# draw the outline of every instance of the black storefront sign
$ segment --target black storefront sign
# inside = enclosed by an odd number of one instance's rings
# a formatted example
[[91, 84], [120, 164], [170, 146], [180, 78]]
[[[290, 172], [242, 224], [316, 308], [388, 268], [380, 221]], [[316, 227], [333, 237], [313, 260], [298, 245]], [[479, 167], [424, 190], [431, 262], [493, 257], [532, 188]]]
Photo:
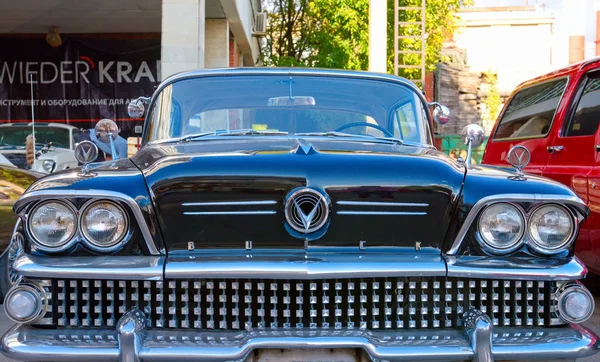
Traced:
[[31, 79], [33, 79], [33, 101], [36, 121], [66, 123], [84, 129], [92, 128], [99, 119], [107, 118], [115, 120], [119, 126], [123, 137], [138, 136], [144, 121], [137, 119], [131, 119], [127, 113], [127, 105], [130, 99], [140, 96], [150, 96], [160, 81], [160, 38], [156, 36], [142, 36], [134, 38], [91, 36], [63, 36], [63, 44], [55, 49], [48, 45], [43, 37], [15, 38], [0, 38], [0, 123], [13, 123], [30, 122], [32, 118], [31, 103]]

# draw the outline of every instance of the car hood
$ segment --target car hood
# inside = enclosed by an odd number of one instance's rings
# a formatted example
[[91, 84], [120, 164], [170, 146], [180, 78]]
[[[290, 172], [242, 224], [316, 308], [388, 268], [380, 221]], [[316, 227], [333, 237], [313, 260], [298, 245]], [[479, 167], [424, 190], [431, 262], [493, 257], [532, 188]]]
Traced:
[[[238, 139], [210, 140], [175, 144], [147, 145], [131, 159], [143, 173], [155, 205], [161, 230], [169, 253], [190, 248], [200, 249], [245, 248], [250, 240], [254, 249], [299, 249], [308, 246], [339, 247], [357, 247], [361, 244], [368, 247], [399, 247], [428, 249], [439, 252], [460, 193], [466, 169], [445, 155], [431, 148], [400, 145], [383, 142], [363, 142], [323, 138], [245, 137]], [[319, 232], [304, 234], [291, 229], [285, 215], [286, 202], [293, 192], [305, 188], [315, 189], [326, 197], [329, 208], [328, 220]]]

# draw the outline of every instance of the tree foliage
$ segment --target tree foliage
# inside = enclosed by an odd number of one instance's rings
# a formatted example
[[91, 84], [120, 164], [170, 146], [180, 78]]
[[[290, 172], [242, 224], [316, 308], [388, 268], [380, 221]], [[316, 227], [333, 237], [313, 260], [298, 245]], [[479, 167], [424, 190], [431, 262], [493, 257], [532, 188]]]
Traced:
[[[266, 0], [266, 7], [269, 12], [269, 22], [262, 60], [265, 65], [286, 66], [302, 66], [366, 70], [368, 66], [368, 40], [369, 0]], [[472, 0], [427, 0], [426, 7], [426, 64], [428, 70], [432, 70], [440, 59], [440, 51], [444, 40], [452, 35], [456, 26], [454, 13], [462, 6], [469, 5]], [[379, 0], [388, 2], [388, 72], [393, 73], [394, 23], [394, 0]], [[420, 11], [399, 11], [399, 21], [420, 21]], [[417, 39], [407, 39], [400, 44], [404, 50], [419, 50], [421, 42]], [[399, 61], [408, 64], [418, 64], [420, 58], [414, 54], [408, 54], [400, 57]], [[420, 27], [401, 27], [399, 35], [420, 35]], [[399, 6], [420, 6], [422, 0], [399, 0]]]

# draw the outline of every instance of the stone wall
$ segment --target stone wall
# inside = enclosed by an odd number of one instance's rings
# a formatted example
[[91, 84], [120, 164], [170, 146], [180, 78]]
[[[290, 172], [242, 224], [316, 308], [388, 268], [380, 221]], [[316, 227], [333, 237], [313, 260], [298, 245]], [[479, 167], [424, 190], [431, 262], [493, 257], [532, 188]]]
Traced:
[[437, 84], [437, 101], [449, 107], [451, 113], [450, 122], [442, 126], [438, 126], [437, 133], [441, 135], [458, 134], [467, 125], [473, 123], [481, 124], [482, 114], [484, 106], [482, 102], [483, 98], [482, 85], [485, 80], [484, 74], [469, 71], [467, 67], [458, 64], [439, 63], [437, 74], [438, 79]]

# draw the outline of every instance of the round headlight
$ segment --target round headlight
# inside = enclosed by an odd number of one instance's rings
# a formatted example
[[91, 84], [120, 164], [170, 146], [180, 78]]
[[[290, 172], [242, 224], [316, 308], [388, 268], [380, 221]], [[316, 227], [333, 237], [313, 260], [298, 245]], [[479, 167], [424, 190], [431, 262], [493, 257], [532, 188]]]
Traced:
[[53, 172], [56, 164], [54, 161], [50, 160], [43, 160], [42, 165], [42, 167], [46, 172], [51, 173]]
[[496, 203], [486, 208], [482, 213], [479, 219], [479, 233], [485, 244], [493, 253], [507, 253], [513, 251], [518, 245], [522, 238], [525, 228], [525, 223], [523, 215], [515, 206], [505, 203]]
[[122, 207], [112, 202], [106, 201], [95, 201], [85, 208], [81, 215], [81, 231], [85, 239], [93, 246], [101, 248], [109, 248], [119, 243], [123, 238], [127, 232], [128, 227], [128, 223], [126, 214]]
[[65, 203], [57, 201], [50, 201], [39, 204], [30, 214], [29, 219], [29, 230], [32, 237], [36, 243], [43, 248], [55, 249], [65, 245], [71, 240], [75, 233], [76, 229], [76, 216], [74, 210]]
[[574, 225], [573, 220], [569, 212], [564, 207], [557, 205], [544, 205], [533, 211], [530, 217], [529, 231], [534, 248], [543, 253], [551, 253], [561, 249], [572, 240], [574, 229]]

